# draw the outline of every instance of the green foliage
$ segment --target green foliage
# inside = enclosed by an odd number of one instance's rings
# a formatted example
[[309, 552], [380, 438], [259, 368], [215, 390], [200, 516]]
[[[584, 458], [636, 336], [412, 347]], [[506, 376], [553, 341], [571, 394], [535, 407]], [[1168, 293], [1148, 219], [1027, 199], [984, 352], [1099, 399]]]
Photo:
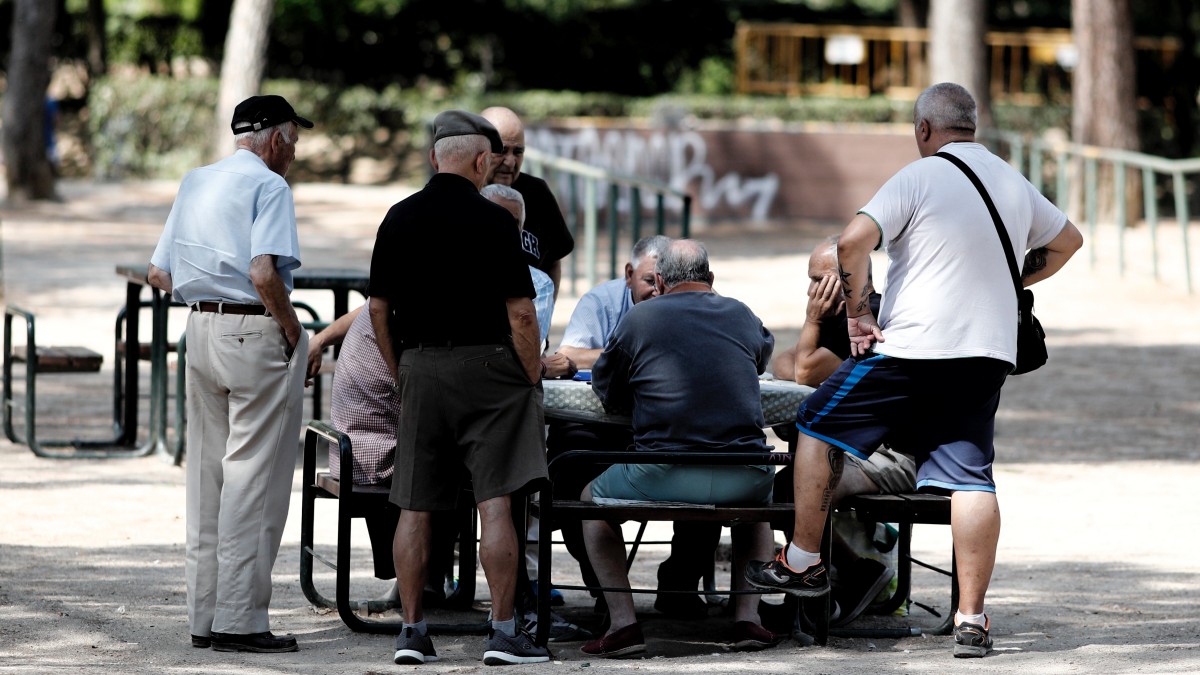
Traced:
[[190, 57], [204, 55], [205, 49], [202, 35], [194, 26], [173, 18], [137, 18], [126, 15], [113, 15], [108, 21], [110, 27], [109, 58], [113, 63], [142, 64], [154, 69], [169, 63], [173, 57]]
[[505, 8], [512, 12], [522, 13], [533, 12], [542, 14], [555, 21], [560, 21], [565, 18], [577, 16], [590, 12], [620, 10], [636, 6], [640, 0], [505, 0]]
[[1023, 105], [994, 103], [992, 107], [994, 121], [997, 128], [1022, 133], [1036, 134], [1051, 128], [1056, 128], [1069, 131], [1071, 127], [1071, 107], [1067, 104], [1057, 104], [1047, 103], [1039, 105]]
[[857, 10], [868, 15], [891, 15], [896, 11], [897, 0], [778, 0], [782, 4], [794, 4], [804, 6], [811, 10], [819, 12], [844, 12], [848, 10]]
[[[100, 178], [145, 177], [178, 178], [188, 170], [205, 163], [218, 85], [215, 79], [142, 76], [103, 78], [92, 87], [88, 103], [94, 174]], [[413, 137], [409, 114], [425, 115], [429, 107], [422, 97], [394, 86], [378, 92], [359, 86], [340, 88], [325, 84], [295, 81], [268, 81], [262, 92], [282, 95], [318, 125], [315, 133], [328, 140], [328, 147], [293, 170], [299, 179], [347, 180], [354, 158], [394, 159], [409, 152]]]
[[407, 0], [354, 0], [352, 6], [355, 12], [365, 14], [393, 15], [403, 10], [407, 3]]
[[217, 88], [215, 80], [197, 78], [180, 80], [158, 77], [104, 78], [91, 87], [88, 103], [93, 165], [96, 178], [117, 179], [127, 177], [179, 177], [188, 169], [202, 164], [208, 131], [211, 126]]
[[734, 65], [732, 59], [724, 57], [710, 56], [703, 59], [697, 68], [685, 70], [678, 80], [675, 91], [679, 94], [725, 95], [733, 92], [735, 82], [734, 73]]
[[[106, 0], [105, 7], [110, 15], [121, 15], [137, 18], [156, 16], [177, 16], [185, 20], [195, 20], [199, 15], [203, 5], [203, 0]], [[68, 11], [86, 11], [87, 0], [68, 0]]]
[[675, 95], [632, 100], [629, 110], [630, 115], [640, 117], [655, 117], [657, 112], [667, 107], [684, 111], [698, 119], [715, 120], [729, 120], [802, 122], [885, 123], [900, 122], [904, 115], [911, 115], [911, 103], [876, 97], [865, 99], [841, 99], [817, 97], [795, 97]]

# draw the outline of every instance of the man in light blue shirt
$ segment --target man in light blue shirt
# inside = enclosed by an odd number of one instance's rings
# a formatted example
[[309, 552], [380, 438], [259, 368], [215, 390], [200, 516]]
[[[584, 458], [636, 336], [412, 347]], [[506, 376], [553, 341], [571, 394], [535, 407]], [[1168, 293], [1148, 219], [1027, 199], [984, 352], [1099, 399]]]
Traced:
[[299, 434], [307, 339], [290, 301], [293, 270], [301, 265], [292, 193], [284, 178], [294, 158], [300, 127], [311, 128], [314, 123], [298, 115], [282, 96], [254, 96], [236, 106], [231, 126], [238, 150], [215, 164], [195, 169], [185, 177], [150, 262], [148, 281], [193, 309], [188, 317], [186, 519], [186, 585], [192, 646], [220, 651], [283, 652], [298, 650], [294, 637], [275, 637], [269, 630], [268, 609], [272, 590], [271, 577], [289, 507]]
[[654, 269], [659, 255], [670, 244], [670, 238], [660, 235], [640, 239], [633, 248], [630, 261], [625, 264], [624, 277], [604, 282], [588, 292], [580, 299], [566, 327], [559, 351], [569, 357], [581, 369], [590, 369], [602, 351], [621, 318], [633, 305], [656, 296]]

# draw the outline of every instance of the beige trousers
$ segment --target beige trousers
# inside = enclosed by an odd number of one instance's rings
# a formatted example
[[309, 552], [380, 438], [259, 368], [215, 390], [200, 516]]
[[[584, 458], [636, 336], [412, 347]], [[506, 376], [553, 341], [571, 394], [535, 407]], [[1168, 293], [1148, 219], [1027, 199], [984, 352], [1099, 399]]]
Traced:
[[286, 340], [273, 317], [191, 312], [187, 325], [186, 579], [191, 634], [205, 637], [212, 632], [246, 634], [269, 631], [268, 608], [272, 592], [271, 576], [288, 510], [298, 448], [308, 336], [304, 332], [289, 362], [286, 358]]

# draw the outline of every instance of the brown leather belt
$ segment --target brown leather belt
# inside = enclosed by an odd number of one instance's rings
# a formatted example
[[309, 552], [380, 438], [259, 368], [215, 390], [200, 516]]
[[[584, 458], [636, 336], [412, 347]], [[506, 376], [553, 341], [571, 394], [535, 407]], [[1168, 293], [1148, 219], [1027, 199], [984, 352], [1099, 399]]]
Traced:
[[192, 311], [227, 314], [248, 315], [269, 315], [267, 308], [263, 305], [230, 303], [206, 301], [201, 301], [192, 305]]

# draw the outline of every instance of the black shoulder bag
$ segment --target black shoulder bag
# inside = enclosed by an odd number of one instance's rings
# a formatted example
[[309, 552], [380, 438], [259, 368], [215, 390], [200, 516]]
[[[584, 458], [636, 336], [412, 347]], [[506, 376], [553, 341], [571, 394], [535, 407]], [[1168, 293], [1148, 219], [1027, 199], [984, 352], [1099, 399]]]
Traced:
[[1006, 256], [1018, 302], [1018, 322], [1016, 367], [1011, 374], [1023, 374], [1037, 369], [1046, 363], [1048, 356], [1045, 341], [1045, 333], [1039, 321], [1033, 314], [1034, 297], [1032, 291], [1023, 287], [1020, 272], [1011, 243], [995, 205], [976, 174], [960, 159], [948, 153], [938, 152], [936, 156], [946, 159], [958, 167], [974, 185], [983, 199], [992, 218]]

